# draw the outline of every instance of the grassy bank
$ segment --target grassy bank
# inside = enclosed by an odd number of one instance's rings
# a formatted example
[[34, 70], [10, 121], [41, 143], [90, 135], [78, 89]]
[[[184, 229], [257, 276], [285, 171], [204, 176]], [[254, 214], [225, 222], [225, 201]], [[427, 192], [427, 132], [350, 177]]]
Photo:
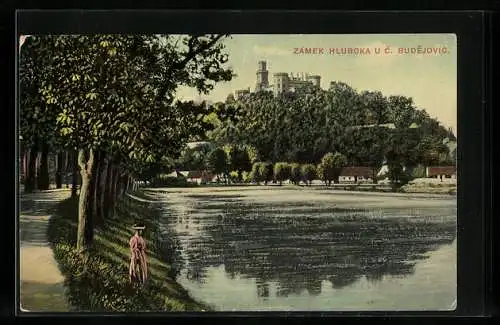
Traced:
[[440, 194], [445, 194], [456, 195], [457, 191], [457, 186], [454, 184], [440, 184], [426, 183], [422, 184], [416, 183], [410, 183], [402, 186], [402, 191], [406, 193], [417, 193]]
[[[396, 193], [412, 193], [443, 194], [456, 195], [456, 186], [444, 185], [437, 185], [431, 184], [426, 186], [409, 184], [403, 186], [395, 189], [387, 185], [338, 185], [328, 186], [315, 184], [311, 186], [283, 184], [282, 186], [275, 184], [262, 185], [252, 184], [207, 184], [197, 186], [197, 188], [214, 188], [218, 189], [239, 187], [246, 188], [260, 189], [264, 190], [269, 189], [296, 190], [329, 190], [353, 192], [364, 192], [387, 193], [395, 192]], [[186, 186], [165, 186], [162, 188], [189, 188]], [[165, 192], [161, 190], [161, 186], [156, 187], [152, 187], [158, 193]]]
[[[129, 197], [124, 197], [118, 202], [114, 216], [105, 221], [105, 225], [95, 231], [95, 242], [91, 250], [82, 257], [76, 251], [77, 215], [77, 199], [68, 199], [60, 203], [54, 217], [50, 220], [48, 233], [55, 257], [64, 276], [70, 304], [75, 311], [127, 312], [134, 311], [196, 311], [209, 310], [208, 306], [195, 301], [175, 280], [174, 270], [167, 263], [171, 248], [162, 242], [158, 226], [159, 212], [147, 203], [137, 201]], [[142, 288], [137, 288], [130, 284], [128, 279], [129, 255], [128, 242], [133, 233], [130, 226], [139, 220], [147, 226], [144, 235], [146, 240], [150, 275], [148, 283]], [[143, 197], [143, 193], [137, 193], [136, 196]]]

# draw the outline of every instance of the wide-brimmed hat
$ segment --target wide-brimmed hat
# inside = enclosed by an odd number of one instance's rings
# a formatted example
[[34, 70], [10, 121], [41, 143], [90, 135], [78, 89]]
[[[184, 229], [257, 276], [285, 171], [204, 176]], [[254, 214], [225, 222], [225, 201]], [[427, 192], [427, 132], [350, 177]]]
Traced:
[[132, 229], [137, 230], [144, 230], [146, 227], [144, 225], [140, 224], [134, 224], [132, 227]]

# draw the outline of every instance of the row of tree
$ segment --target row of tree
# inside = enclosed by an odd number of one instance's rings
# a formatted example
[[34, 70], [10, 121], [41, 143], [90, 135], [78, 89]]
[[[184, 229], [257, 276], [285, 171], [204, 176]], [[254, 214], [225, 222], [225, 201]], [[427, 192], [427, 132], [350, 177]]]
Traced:
[[345, 156], [337, 152], [335, 153], [328, 153], [323, 157], [318, 165], [280, 162], [274, 164], [270, 162], [257, 162], [253, 164], [251, 172], [247, 174], [249, 176], [243, 178], [243, 181], [250, 180], [259, 184], [263, 182], [266, 184], [271, 181], [278, 182], [281, 186], [283, 181], [290, 180], [293, 184], [298, 185], [303, 182], [307, 185], [311, 185], [312, 181], [316, 179], [322, 180], [326, 185], [330, 186], [333, 182], [338, 183], [342, 168], [346, 166], [347, 160]]
[[[186, 148], [178, 161], [178, 169], [208, 171], [221, 181], [221, 175], [225, 182], [254, 182], [259, 183], [277, 182], [281, 185], [283, 181], [288, 180], [297, 185], [302, 181], [310, 185], [312, 180], [319, 179], [329, 186], [333, 183], [338, 183], [342, 168], [348, 166], [348, 158], [343, 154], [338, 152], [325, 154], [317, 165], [310, 163], [305, 164], [284, 162], [262, 162], [255, 148], [250, 146], [240, 146], [230, 145], [220, 148], [207, 143], [193, 148]], [[391, 152], [387, 152], [388, 175], [384, 175], [395, 185], [402, 185], [412, 177], [405, 172], [401, 159]], [[377, 180], [376, 174], [380, 166], [372, 166], [373, 172], [371, 176], [373, 181]]]
[[[32, 192], [36, 189], [41, 190], [46, 190], [50, 188], [51, 183], [55, 183], [57, 189], [63, 188], [63, 184], [72, 184], [73, 195], [76, 195], [76, 190], [79, 182], [76, 155], [72, 152], [66, 150], [53, 153], [49, 152], [47, 147], [43, 148], [43, 152], [36, 152], [36, 148], [23, 148], [23, 143], [21, 139], [21, 155], [19, 163], [20, 167], [20, 179], [24, 186], [24, 191], [28, 193]], [[68, 175], [71, 175], [71, 179], [68, 181]]]
[[[222, 66], [229, 60], [222, 41], [227, 35], [176, 36], [168, 35], [69, 35], [65, 36], [30, 36], [20, 50], [19, 76], [20, 120], [22, 155], [27, 157], [25, 191], [32, 191], [37, 181], [41, 189], [47, 188], [47, 154], [57, 152], [70, 152], [75, 177], [79, 174], [80, 183], [77, 246], [82, 252], [92, 244], [94, 228], [108, 216], [119, 194], [138, 180], [146, 178], [172, 166], [173, 159], [177, 157], [183, 145], [195, 135], [204, 135], [212, 125], [204, 121], [204, 117], [213, 111], [207, 105], [173, 100], [177, 87], [183, 85], [197, 88], [201, 93], [208, 93], [217, 82], [230, 80], [234, 74]], [[38, 152], [41, 152], [40, 167], [36, 166]]]

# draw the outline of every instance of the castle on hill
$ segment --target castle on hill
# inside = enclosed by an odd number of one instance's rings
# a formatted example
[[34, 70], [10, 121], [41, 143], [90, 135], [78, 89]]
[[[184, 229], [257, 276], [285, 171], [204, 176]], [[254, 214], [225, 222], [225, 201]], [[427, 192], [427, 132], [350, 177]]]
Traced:
[[[279, 72], [273, 74], [273, 84], [269, 84], [269, 73], [266, 61], [258, 61], [258, 68], [256, 72], [256, 84], [254, 90], [255, 92], [264, 91], [271, 91], [276, 95], [286, 92], [293, 92], [301, 88], [309, 85], [310, 86], [321, 87], [321, 76], [317, 75], [311, 75], [307, 73], [297, 73], [294, 75], [293, 73]], [[235, 93], [236, 98], [239, 99], [246, 95], [251, 93], [250, 88], [238, 90]]]

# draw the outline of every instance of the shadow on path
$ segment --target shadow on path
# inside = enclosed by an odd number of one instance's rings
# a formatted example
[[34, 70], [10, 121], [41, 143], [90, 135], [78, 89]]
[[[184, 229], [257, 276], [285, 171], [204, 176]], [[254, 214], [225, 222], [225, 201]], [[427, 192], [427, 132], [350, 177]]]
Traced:
[[55, 210], [57, 204], [70, 196], [70, 190], [60, 190], [56, 191], [40, 192], [26, 194], [20, 194], [19, 209], [20, 213], [19, 220], [20, 264], [20, 279], [21, 283], [20, 294], [21, 305], [23, 310], [36, 312], [41, 311], [53, 312], [69, 310], [63, 285], [64, 279], [60, 272], [47, 238], [48, 221]]

